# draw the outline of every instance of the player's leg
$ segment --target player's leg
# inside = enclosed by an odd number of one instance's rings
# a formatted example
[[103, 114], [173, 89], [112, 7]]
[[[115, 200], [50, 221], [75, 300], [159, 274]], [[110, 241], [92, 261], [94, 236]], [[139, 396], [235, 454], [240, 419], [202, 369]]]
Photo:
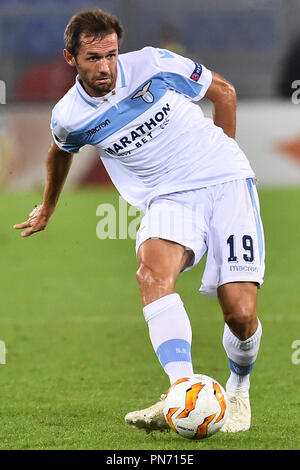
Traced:
[[188, 191], [161, 196], [152, 203], [146, 212], [137, 235], [136, 249], [139, 266], [137, 273], [137, 279], [141, 294], [144, 316], [148, 325], [151, 342], [161, 364], [168, 376], [171, 384], [182, 377], [193, 374], [190, 351], [192, 334], [190, 322], [179, 294], [175, 292], [175, 283], [180, 272], [191, 268], [198, 263], [207, 248], [205, 240], [206, 224], [204, 213], [206, 198], [206, 191]]
[[[183, 377], [194, 374], [191, 357], [191, 348], [192, 332], [190, 322], [182, 301], [179, 295], [175, 290], [176, 279], [181, 271], [192, 268], [199, 261], [206, 250], [205, 236], [206, 230], [202, 207], [194, 199], [194, 191], [181, 192], [159, 197], [150, 205], [142, 221], [137, 237], [136, 249], [139, 266], [137, 273], [137, 279], [141, 294], [144, 316], [148, 325], [151, 342], [158, 358], [171, 383]], [[127, 423], [150, 431], [157, 429], [162, 430], [169, 429], [163, 414], [163, 402], [161, 401], [148, 408], [128, 413], [124, 418]]]
[[[150, 339], [157, 356], [162, 366], [169, 377], [171, 384], [179, 378], [192, 375], [193, 371], [191, 356], [191, 348], [192, 332], [189, 319], [179, 295], [175, 291], [175, 283], [180, 272], [190, 262], [191, 252], [186, 251], [182, 245], [169, 241], [155, 238], [146, 240], [140, 247], [138, 251], [139, 268], [137, 272], [137, 278], [141, 295], [145, 319], [148, 324]], [[165, 420], [163, 412], [163, 402], [161, 401], [148, 408], [131, 412], [125, 416], [125, 421], [130, 425], [148, 430], [166, 430], [170, 428]]]
[[233, 282], [222, 285], [218, 288], [218, 299], [223, 312], [225, 322], [232, 332], [242, 341], [246, 340], [254, 334], [257, 329], [259, 320], [256, 314], [257, 295], [258, 287], [254, 282]]
[[164, 239], [149, 239], [140, 246], [138, 253], [139, 268], [137, 272], [137, 278], [141, 295], [145, 319], [148, 325], [150, 338], [154, 349], [161, 364], [168, 376], [171, 384], [180, 378], [193, 374], [191, 355], [192, 332], [190, 322], [183, 303], [178, 293], [175, 292], [175, 285], [177, 277], [190, 261], [191, 252], [185, 250], [182, 245]]
[[236, 282], [223, 285], [218, 288], [218, 297], [223, 313], [225, 324], [223, 339], [223, 344], [229, 361], [230, 375], [226, 385], [226, 391], [229, 401], [229, 417], [227, 422], [222, 429], [223, 432], [229, 432], [244, 431], [249, 429], [251, 424], [251, 410], [249, 398], [250, 378], [250, 374], [254, 366], [259, 350], [262, 329], [256, 313], [257, 287], [255, 283], [247, 282]]
[[259, 203], [256, 189], [252, 180], [239, 180], [221, 185], [212, 189], [213, 197], [215, 202], [213, 216], [209, 228], [207, 261], [200, 291], [207, 295], [217, 295], [222, 308], [225, 322], [223, 343], [229, 362], [230, 376], [228, 380], [226, 390], [230, 400], [230, 407], [228, 420], [222, 430], [232, 432], [249, 429], [251, 414], [249, 398], [250, 377], [258, 352], [262, 330], [256, 312], [257, 287], [263, 282], [264, 268], [264, 247], [263, 230], [259, 212]]

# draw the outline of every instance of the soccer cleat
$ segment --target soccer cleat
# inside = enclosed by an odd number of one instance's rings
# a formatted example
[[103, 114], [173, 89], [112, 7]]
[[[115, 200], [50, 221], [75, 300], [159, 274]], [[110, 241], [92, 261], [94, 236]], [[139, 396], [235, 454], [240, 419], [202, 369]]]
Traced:
[[220, 431], [225, 432], [231, 432], [246, 431], [250, 428], [251, 422], [251, 411], [249, 397], [249, 392], [227, 392], [226, 393], [228, 401], [228, 416], [227, 420], [223, 426]]
[[133, 427], [146, 430], [147, 433], [157, 430], [162, 431], [166, 431], [170, 429], [168, 424], [165, 419], [163, 411], [163, 402], [166, 396], [163, 394], [160, 399], [160, 401], [149, 407], [145, 409], [129, 412], [125, 417], [125, 422]]

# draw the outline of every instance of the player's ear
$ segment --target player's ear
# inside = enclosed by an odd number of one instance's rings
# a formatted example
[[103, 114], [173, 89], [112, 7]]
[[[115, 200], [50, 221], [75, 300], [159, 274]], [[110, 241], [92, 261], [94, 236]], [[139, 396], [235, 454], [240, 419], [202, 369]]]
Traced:
[[75, 58], [68, 50], [64, 49], [63, 52], [64, 57], [69, 66], [75, 67], [76, 65], [76, 60]]

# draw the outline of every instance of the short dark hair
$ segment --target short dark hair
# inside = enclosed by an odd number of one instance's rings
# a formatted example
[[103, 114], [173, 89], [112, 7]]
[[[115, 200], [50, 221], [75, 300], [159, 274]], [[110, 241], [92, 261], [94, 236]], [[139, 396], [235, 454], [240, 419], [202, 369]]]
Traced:
[[65, 48], [75, 57], [76, 57], [79, 51], [81, 44], [82, 35], [89, 37], [99, 38], [104, 37], [108, 34], [115, 32], [118, 37], [119, 47], [123, 36], [123, 29], [118, 19], [100, 9], [93, 10], [89, 10], [83, 11], [73, 16], [70, 20], [65, 30], [64, 35]]

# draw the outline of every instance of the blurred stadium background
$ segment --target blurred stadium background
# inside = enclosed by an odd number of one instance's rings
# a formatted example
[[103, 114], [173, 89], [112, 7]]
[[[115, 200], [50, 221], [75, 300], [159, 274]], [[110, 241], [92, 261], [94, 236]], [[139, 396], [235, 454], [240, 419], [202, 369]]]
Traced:
[[[70, 17], [78, 11], [98, 7], [117, 15], [125, 28], [125, 36], [121, 52], [125, 52], [149, 45], [170, 49], [200, 61], [209, 68], [221, 74], [234, 83], [238, 96], [238, 122], [237, 139], [250, 160], [262, 185], [300, 184], [300, 140], [298, 118], [299, 108], [296, 104], [292, 105], [292, 82], [300, 77], [299, 53], [300, 45], [300, 0], [226, 0], [187, 0], [183, 2], [179, 0], [104, 0], [100, 1], [80, 0], [44, 0], [0, 0], [0, 78], [6, 87], [6, 104], [0, 104], [0, 183], [2, 188], [23, 189], [37, 187], [43, 183], [45, 157], [51, 138], [49, 127], [51, 108], [74, 82], [74, 72], [66, 65], [62, 56], [64, 29]], [[76, 160], [67, 184], [101, 184], [110, 182], [93, 149], [86, 147]], [[203, 105], [206, 113], [205, 99]]]

